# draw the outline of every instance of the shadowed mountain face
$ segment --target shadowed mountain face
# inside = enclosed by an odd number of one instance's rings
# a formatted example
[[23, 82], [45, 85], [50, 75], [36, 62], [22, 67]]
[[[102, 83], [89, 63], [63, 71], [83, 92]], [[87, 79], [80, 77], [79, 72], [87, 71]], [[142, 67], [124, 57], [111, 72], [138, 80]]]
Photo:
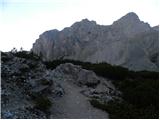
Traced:
[[154, 71], [158, 71], [158, 64], [159, 49], [158, 51], [159, 45], [159, 26], [155, 28], [150, 27], [149, 23], [145, 23], [139, 19], [139, 18], [135, 13], [131, 12], [121, 18], [113, 23], [114, 24], [107, 26], [99, 25], [94, 21], [90, 21], [84, 18], [82, 21], [74, 23], [71, 27], [65, 28], [61, 31], [56, 30], [52, 30], [42, 33], [33, 45], [32, 51], [38, 55], [42, 56], [44, 60], [48, 61], [58, 59], [71, 59], [96, 63], [97, 62], [106, 62], [110, 64], [116, 65], [120, 65], [136, 71], [145, 70]]

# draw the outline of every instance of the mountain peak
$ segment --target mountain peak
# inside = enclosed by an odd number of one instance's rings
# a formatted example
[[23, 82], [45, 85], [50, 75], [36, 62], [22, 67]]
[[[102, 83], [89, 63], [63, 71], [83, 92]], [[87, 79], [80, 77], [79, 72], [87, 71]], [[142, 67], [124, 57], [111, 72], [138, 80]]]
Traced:
[[134, 35], [139, 33], [142, 32], [146, 31], [150, 29], [150, 25], [149, 24], [144, 22], [140, 20], [137, 14], [133, 12], [131, 12], [125, 15], [119, 19], [117, 21], [113, 22], [113, 28], [120, 29], [121, 29], [126, 36], [130, 37], [134, 36]]
[[131, 20], [129, 19], [135, 20], [139, 20], [139, 18], [137, 14], [133, 12], [129, 12], [129, 13], [122, 17], [122, 19], [128, 19]]
[[114, 24], [128, 23], [126, 24], [130, 23], [133, 23], [140, 22], [140, 20], [137, 14], [133, 12], [129, 12], [129, 13], [125, 15], [113, 23]]

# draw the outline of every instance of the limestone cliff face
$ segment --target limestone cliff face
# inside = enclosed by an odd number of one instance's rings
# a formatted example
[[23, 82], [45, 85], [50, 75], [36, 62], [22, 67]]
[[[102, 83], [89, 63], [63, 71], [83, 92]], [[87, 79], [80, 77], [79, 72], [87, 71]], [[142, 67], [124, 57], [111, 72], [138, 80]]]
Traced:
[[153, 28], [147, 23], [142, 22], [135, 13], [129, 13], [116, 21], [111, 25], [107, 26], [99, 25], [94, 21], [90, 21], [84, 18], [82, 21], [74, 23], [71, 27], [65, 28], [62, 31], [54, 30], [47, 31], [41, 34], [40, 36], [33, 45], [32, 51], [37, 54], [42, 56], [44, 60], [65, 59], [72, 59], [76, 60], [94, 62], [92, 63], [99, 62], [105, 62], [116, 65], [120, 65], [128, 68], [134, 70], [143, 70], [158, 71], [158, 57], [159, 53], [158, 46], [159, 39], [158, 34], [159, 30]]
[[152, 28], [157, 31], [159, 31], [159, 25], [155, 26]]

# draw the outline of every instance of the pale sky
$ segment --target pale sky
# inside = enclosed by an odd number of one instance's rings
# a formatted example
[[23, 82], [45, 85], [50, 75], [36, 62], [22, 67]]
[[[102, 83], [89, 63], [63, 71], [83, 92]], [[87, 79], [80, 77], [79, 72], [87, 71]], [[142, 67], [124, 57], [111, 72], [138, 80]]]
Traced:
[[65, 27], [71, 26], [74, 22], [79, 21], [87, 17], [90, 20], [95, 20], [98, 24], [109, 25], [113, 23], [116, 20], [123, 16], [129, 12], [135, 12], [139, 17], [142, 21], [147, 22], [152, 26], [158, 25], [160, 20], [159, 15], [159, 7], [160, 0], [0, 0], [0, 50], [5, 51], [10, 51], [14, 46], [19, 50], [21, 46], [26, 50], [30, 50], [32, 47], [32, 45], [39, 36], [42, 33], [47, 30], [54, 29], [62, 30]]

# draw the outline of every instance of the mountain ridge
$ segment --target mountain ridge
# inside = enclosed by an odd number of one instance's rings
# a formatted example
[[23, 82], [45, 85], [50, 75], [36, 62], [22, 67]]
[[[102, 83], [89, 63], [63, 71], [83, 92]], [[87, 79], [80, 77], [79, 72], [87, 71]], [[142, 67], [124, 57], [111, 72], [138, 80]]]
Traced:
[[[90, 21], [87, 19], [83, 19], [79, 22], [76, 22], [69, 27], [65, 28], [60, 31], [54, 29], [43, 33], [40, 36], [33, 45], [32, 51], [36, 54], [43, 56], [43, 60], [49, 61], [61, 58], [67, 59], [71, 59], [83, 61], [94, 62], [92, 63], [99, 62], [106, 62], [110, 64], [120, 65], [128, 68], [134, 70], [142, 70], [157, 71], [158, 69], [157, 62], [156, 64], [150, 61], [149, 55], [146, 55], [146, 51], [142, 48], [141, 49], [141, 45], [142, 44], [138, 45], [139, 42], [132, 42], [137, 40], [136, 36], [139, 34], [143, 34], [151, 31], [155, 31], [157, 35], [159, 33], [147, 23], [140, 21], [139, 17], [135, 13], [131, 12], [122, 17], [116, 21], [111, 25], [99, 25], [94, 21]], [[149, 36], [153, 35], [146, 35], [149, 37], [145, 39], [152, 39], [145, 44], [149, 45], [151, 41], [155, 47], [154, 46], [152, 51], [156, 51], [159, 55], [158, 48], [158, 39], [156, 34], [156, 38]], [[140, 41], [144, 41], [142, 37]], [[156, 59], [158, 58], [156, 55]], [[152, 50], [152, 46], [151, 47]]]

